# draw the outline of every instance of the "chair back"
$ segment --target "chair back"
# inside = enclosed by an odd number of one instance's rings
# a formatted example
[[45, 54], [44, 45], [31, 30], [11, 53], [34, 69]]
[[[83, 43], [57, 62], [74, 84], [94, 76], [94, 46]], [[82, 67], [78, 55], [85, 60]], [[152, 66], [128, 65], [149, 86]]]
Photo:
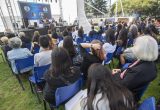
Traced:
[[26, 45], [25, 43], [25, 48], [29, 48], [27, 49], [31, 50], [32, 44], [33, 43], [27, 43]]
[[80, 43], [83, 43], [83, 39], [82, 38], [78, 38], [77, 37], [76, 42], [79, 46]]
[[118, 47], [115, 54], [117, 55], [115, 56], [119, 56], [123, 51], [123, 47]]
[[51, 64], [47, 64], [49, 65], [46, 65], [38, 67], [34, 67], [34, 72], [33, 70], [35, 77], [35, 81], [37, 82], [44, 79], [43, 78], [43, 77], [45, 73], [50, 67]]
[[135, 96], [135, 100], [138, 102], [141, 98], [149, 85], [149, 83], [146, 84], [138, 88], [133, 90], [134, 96]]
[[139, 110], [156, 110], [155, 99], [154, 97], [149, 97], [151, 98], [147, 98], [146, 101], [145, 99], [138, 109]]
[[28, 56], [30, 57], [20, 59], [16, 59], [15, 62], [16, 67], [18, 72], [20, 73], [20, 71], [24, 69], [29, 67], [33, 67], [34, 65], [34, 56]]
[[107, 53], [106, 58], [104, 61], [104, 64], [109, 64], [113, 58], [113, 53]]
[[82, 78], [81, 78], [74, 83], [68, 86], [57, 88], [55, 93], [55, 97], [56, 105], [54, 106], [58, 106], [64, 102], [68, 100], [72, 97], [79, 91], [81, 90], [82, 84]]
[[40, 47], [38, 44], [33, 47], [33, 52], [32, 53], [34, 54], [39, 53]]

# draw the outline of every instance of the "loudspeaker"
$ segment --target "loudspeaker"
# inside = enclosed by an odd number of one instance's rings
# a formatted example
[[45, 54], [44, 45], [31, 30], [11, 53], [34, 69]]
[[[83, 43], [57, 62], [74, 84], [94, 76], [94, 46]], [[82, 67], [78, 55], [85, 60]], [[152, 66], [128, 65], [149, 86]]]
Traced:
[[34, 26], [35, 28], [38, 27], [37, 22], [34, 22]]
[[29, 22], [27, 18], [23, 18], [25, 19], [22, 19], [23, 23], [23, 25], [27, 28], [29, 24]]

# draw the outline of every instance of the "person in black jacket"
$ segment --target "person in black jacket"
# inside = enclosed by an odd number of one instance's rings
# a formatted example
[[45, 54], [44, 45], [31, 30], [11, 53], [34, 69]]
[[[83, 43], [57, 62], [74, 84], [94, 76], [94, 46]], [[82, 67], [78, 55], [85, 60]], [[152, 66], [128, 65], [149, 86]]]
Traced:
[[[83, 61], [80, 68], [82, 73], [84, 74], [84, 78], [87, 79], [87, 74], [88, 68], [89, 68], [91, 64], [96, 63], [102, 63], [105, 58], [105, 54], [103, 49], [102, 48], [102, 43], [98, 40], [94, 40], [90, 43], [81, 43], [80, 46], [80, 51], [82, 58], [83, 56]], [[89, 54], [86, 49], [86, 48], [90, 48], [91, 52]]]
[[44, 75], [44, 78], [46, 82], [44, 90], [44, 97], [47, 102], [51, 104], [55, 105], [55, 93], [56, 89], [60, 87], [67, 86], [69, 84], [73, 83], [79, 79], [80, 77], [80, 72], [78, 68], [77, 67], [73, 67], [72, 64], [71, 60], [67, 51], [63, 48], [54, 48], [54, 50], [53, 50], [51, 55], [52, 59], [52, 66], [48, 72]]
[[[135, 90], [149, 84], [149, 83], [155, 79], [157, 75], [157, 71], [156, 66], [154, 62], [158, 57], [158, 45], [156, 41], [153, 37], [145, 35], [137, 38], [135, 43], [133, 47], [131, 48], [133, 52], [134, 55], [136, 56], [137, 60], [130, 65], [127, 69], [123, 70], [117, 69], [113, 69], [112, 73], [113, 73], [115, 80], [116, 80], [123, 85], [133, 92], [136, 95]], [[138, 101], [141, 99], [137, 99], [137, 96], [135, 96], [136, 101]]]

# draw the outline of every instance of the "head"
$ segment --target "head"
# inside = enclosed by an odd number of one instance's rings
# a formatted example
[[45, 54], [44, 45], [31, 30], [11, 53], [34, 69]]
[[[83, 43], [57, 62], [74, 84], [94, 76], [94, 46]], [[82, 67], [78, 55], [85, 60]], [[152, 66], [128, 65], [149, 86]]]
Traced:
[[49, 47], [49, 37], [46, 35], [42, 35], [44, 36], [40, 36], [39, 40], [40, 46], [44, 49], [48, 49]]
[[[88, 110], [94, 110], [93, 107], [93, 101], [97, 93], [102, 93], [102, 97], [98, 100], [106, 99], [106, 97], [109, 101], [109, 105], [111, 110], [134, 110], [130, 108], [134, 107], [133, 106], [133, 97], [132, 95], [128, 90], [117, 83], [115, 81], [112, 76], [111, 71], [106, 67], [100, 64], [96, 63], [91, 65], [88, 71], [87, 89], [88, 91], [87, 96], [87, 104]], [[125, 103], [124, 100], [124, 96], [127, 101], [129, 103]], [[96, 105], [97, 109], [98, 110], [98, 107]], [[125, 105], [129, 104], [128, 105], [128, 106]]]
[[68, 52], [71, 57], [75, 56], [76, 53], [75, 50], [73, 43], [73, 40], [71, 36], [66, 36], [63, 41], [63, 46]]
[[61, 48], [55, 47], [57, 48], [54, 48], [51, 55], [52, 61], [52, 74], [57, 75], [55, 76], [63, 74], [67, 74], [67, 73], [70, 68], [72, 63], [69, 55], [66, 49], [62, 48]]
[[21, 39], [17, 37], [12, 37], [14, 38], [9, 39], [9, 45], [12, 49], [16, 49], [21, 47], [22, 43]]
[[52, 34], [52, 31], [50, 30], [48, 30], [48, 34]]
[[39, 31], [34, 31], [34, 36], [40, 36], [40, 35]]
[[24, 32], [20, 32], [18, 35], [20, 38], [25, 37], [25, 33]]
[[58, 37], [58, 34], [55, 32], [52, 33], [52, 38], [55, 39], [59, 38]]
[[0, 39], [3, 44], [6, 45], [8, 44], [8, 39], [9, 41], [8, 37], [4, 36]]
[[135, 43], [133, 47], [132, 48], [133, 53], [137, 58], [138, 59], [145, 61], [155, 61], [158, 57], [158, 45], [155, 39], [152, 37], [148, 35], [145, 35], [137, 38]]
[[131, 32], [134, 39], [137, 37], [138, 37], [138, 27], [134, 24], [132, 24], [129, 29], [130, 33]]
[[39, 39], [40, 35], [38, 31], [35, 31], [34, 34], [32, 41], [34, 42], [38, 42], [39, 44]]
[[101, 45], [101, 49], [95, 50], [92, 48], [91, 49], [91, 53], [92, 51], [93, 55], [97, 56], [99, 59], [104, 60], [105, 58], [105, 54], [103, 49], [102, 46], [103, 45], [101, 41], [97, 40], [94, 40], [90, 43], [95, 44], [100, 44]]

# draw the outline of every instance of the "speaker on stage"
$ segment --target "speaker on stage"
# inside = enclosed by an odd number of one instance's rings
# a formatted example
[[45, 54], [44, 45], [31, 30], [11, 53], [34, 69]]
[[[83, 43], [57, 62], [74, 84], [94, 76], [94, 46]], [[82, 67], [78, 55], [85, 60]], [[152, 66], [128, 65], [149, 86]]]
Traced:
[[37, 22], [34, 22], [34, 26], [35, 28], [39, 26], [38, 25]]
[[23, 24], [26, 28], [28, 27], [29, 23], [28, 19], [26, 18], [22, 18]]

